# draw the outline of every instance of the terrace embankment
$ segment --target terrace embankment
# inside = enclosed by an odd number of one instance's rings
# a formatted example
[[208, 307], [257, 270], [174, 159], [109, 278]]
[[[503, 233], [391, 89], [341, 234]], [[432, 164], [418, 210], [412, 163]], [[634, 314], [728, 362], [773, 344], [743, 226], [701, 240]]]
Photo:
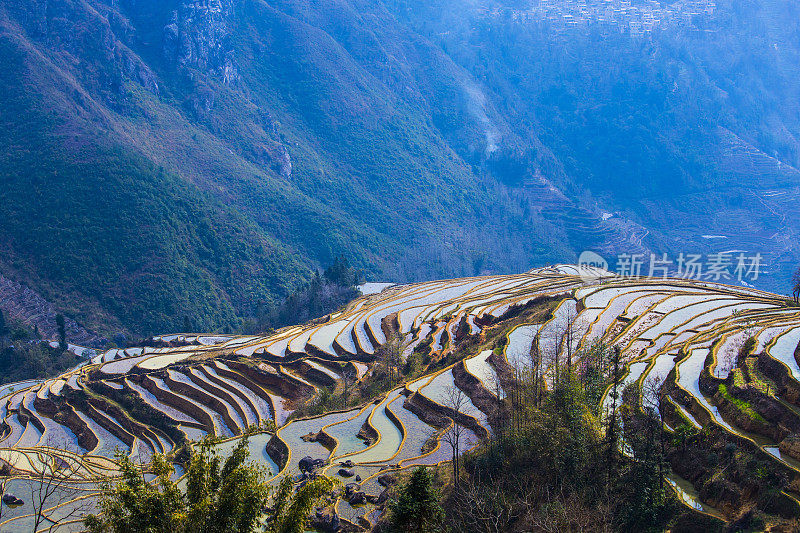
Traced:
[[262, 386], [243, 374], [218, 365], [216, 369], [218, 374], [228, 379], [237, 381], [252, 391], [271, 406], [273, 417], [275, 412], [275, 407], [271, 396]]
[[[176, 394], [171, 391], [161, 387], [148, 375], [139, 376], [133, 375], [128, 378], [135, 382], [139, 379], [138, 384], [151, 393], [159, 401], [189, 415], [200, 423], [202, 429], [208, 433], [214, 432], [214, 422], [209, 412], [195, 403], [180, 395]], [[184, 425], [195, 426], [193, 424], [182, 422]]]
[[800, 407], [800, 384], [791, 375], [786, 366], [771, 357], [765, 352], [758, 355], [758, 368], [766, 376], [773, 381], [777, 388], [775, 394], [780, 397], [796, 406]]
[[454, 384], [468, 396], [477, 409], [486, 414], [492, 425], [500, 415], [501, 417], [502, 404], [494, 394], [486, 389], [483, 383], [476, 377], [467, 371], [463, 361], [453, 366], [453, 378]]
[[68, 428], [76, 437], [78, 445], [85, 450], [93, 450], [98, 444], [98, 439], [88, 426], [75, 412], [73, 407], [65, 397], [59, 396], [43, 399], [37, 397], [34, 401], [34, 405], [38, 411], [48, 416], [58, 423]]
[[441, 419], [451, 420], [473, 431], [477, 436], [483, 440], [488, 440], [489, 436], [488, 430], [484, 427], [472, 416], [456, 411], [452, 408], [441, 405], [428, 398], [419, 392], [415, 392], [402, 405], [410, 410], [426, 423], [438, 427], [447, 427], [449, 422], [442, 424]]
[[233, 418], [226, 405], [221, 402], [218, 398], [207, 393], [200, 386], [193, 386], [174, 378], [177, 374], [171, 376], [169, 371], [165, 371], [160, 376], [169, 387], [171, 389], [183, 395], [197, 400], [202, 404], [213, 408], [221, 417], [227, 427], [235, 434], [240, 429], [238, 424]]
[[380, 433], [374, 428], [368, 419], [364, 421], [356, 436], [367, 443], [373, 443], [377, 441], [380, 437]]
[[224, 406], [223, 401], [227, 403], [232, 407], [242, 424], [246, 424], [247, 417], [238, 397], [226, 389], [215, 384], [212, 379], [208, 375], [201, 371], [199, 366], [195, 366], [185, 369], [185, 374], [191, 381], [195, 385], [208, 393], [213, 398], [220, 398], [217, 405], [212, 405], [213, 407]]
[[290, 457], [290, 450], [284, 441], [276, 435], [273, 435], [267, 443], [265, 450], [269, 457], [273, 460], [280, 470], [284, 469]]
[[225, 361], [231, 368], [244, 375], [259, 385], [270, 387], [278, 391], [280, 395], [295, 403], [301, 403], [312, 396], [315, 391], [313, 387], [308, 384], [301, 381], [286, 373], [280, 373], [270, 366], [263, 364], [256, 366], [237, 360], [231, 359]]
[[[800, 473], [783, 463], [771, 460], [770, 456], [748, 437], [729, 431], [713, 422], [710, 414], [687, 392], [670, 384], [668, 379], [661, 391], [660, 411], [666, 424], [677, 429], [672, 433], [667, 433], [664, 443], [667, 460], [673, 472], [692, 483], [697, 489], [700, 499], [723, 513], [728, 520], [733, 522], [755, 509], [783, 516], [794, 516], [800, 513], [797, 501], [785, 492], [795, 494], [800, 488]], [[688, 412], [703, 426], [703, 430], [694, 429], [691, 423], [666, 398], [670, 394], [678, 403], [689, 404]]]
[[[800, 494], [800, 431], [800, 369], [796, 345], [800, 335], [800, 313], [756, 290], [683, 280], [625, 279], [602, 272], [589, 272], [600, 280], [587, 282], [580, 267], [558, 266], [517, 275], [446, 280], [403, 286], [362, 299], [333, 316], [264, 336], [225, 337], [216, 344], [177, 348], [178, 343], [197, 336], [168, 335], [175, 342], [144, 354], [137, 348], [100, 354], [78, 373], [64, 374], [49, 398], [39, 383], [25, 386], [7, 399], [4, 437], [34, 446], [46, 428], [56, 435], [51, 419], [74, 432], [81, 447], [110, 458], [118, 438], [136, 449], [164, 450], [186, 438], [201, 439], [205, 434], [236, 435], [252, 424], [275, 418], [285, 439], [265, 436], [266, 453], [281, 467], [306, 455], [327, 455], [338, 441], [340, 455], [353, 456], [357, 468], [373, 468], [383, 462], [405, 465], [438, 463], [453, 457], [440, 447], [442, 434], [454, 421], [470, 431], [469, 446], [489, 437], [489, 427], [513, 412], [521, 380], [547, 380], [555, 363], [572, 356], [574, 372], [609, 371], [613, 348], [619, 348], [624, 384], [659, 385], [668, 459], [686, 491], [685, 501], [717, 506], [731, 522], [750, 510], [775, 506], [787, 514], [789, 494]], [[407, 363], [399, 366], [383, 356], [396, 347]], [[591, 398], [608, 407], [608, 395], [600, 385]], [[364, 410], [333, 411], [351, 403], [373, 402]], [[743, 338], [748, 343], [733, 363], [731, 358]], [[455, 395], [462, 401], [459, 413], [450, 408]], [[365, 450], [356, 435], [376, 445]], [[343, 382], [355, 373], [359, 383]], [[301, 441], [306, 434], [316, 443]]]
[[771, 418], [780, 419], [780, 410], [770, 403], [767, 398], [756, 391], [749, 391], [745, 388], [734, 386], [734, 373], [730, 372], [726, 379], [720, 379], [713, 377], [706, 366], [701, 373], [699, 379], [699, 389], [708, 396], [724, 418], [735, 426], [747, 432], [761, 435], [770, 439], [774, 442], [778, 442], [784, 438], [789, 431], [771, 423], [767, 420], [761, 411], [768, 413]]
[[336, 379], [321, 369], [316, 368], [305, 361], [285, 365], [291, 369], [297, 371], [305, 379], [311, 382], [319, 385], [323, 387], [335, 387], [337, 383]]
[[[155, 442], [160, 442], [154, 430], [159, 431], [170, 439], [173, 445], [178, 445], [184, 442], [185, 436], [177, 427], [177, 422], [165, 413], [152, 407], [127, 386], [117, 389], [110, 386], [104, 381], [90, 383], [89, 387], [118, 404], [120, 407], [112, 404], [111, 414], [119, 412], [124, 420], [122, 423], [125, 427], [129, 418], [131, 426], [130, 431], [140, 438], [149, 438]], [[123, 413], [120, 408], [124, 409]]]

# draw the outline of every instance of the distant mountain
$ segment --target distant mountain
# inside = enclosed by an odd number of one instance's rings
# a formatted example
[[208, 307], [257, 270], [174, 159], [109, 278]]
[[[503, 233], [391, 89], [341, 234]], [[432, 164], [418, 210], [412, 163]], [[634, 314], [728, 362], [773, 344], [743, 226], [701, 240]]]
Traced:
[[[763, 254], [768, 266], [758, 285], [786, 293], [790, 273], [798, 265], [798, 201], [800, 197], [800, 78], [797, 71], [800, 64], [800, 4], [784, 0], [731, 1], [695, 0], [651, 2], [623, 0], [470, 2], [435, 0], [421, 8], [411, 1], [393, 0], [393, 10], [421, 34], [427, 36], [484, 87], [488, 98], [519, 138], [538, 137], [559, 164], [556, 170], [541, 164], [537, 169], [572, 201], [552, 196], [554, 205], [543, 205], [542, 214], [551, 222], [566, 228], [573, 249], [594, 248], [613, 255], [623, 250], [677, 254], [735, 251]], [[527, 155], [516, 156], [505, 139], [495, 140], [500, 171], [494, 173], [505, 183], [529, 194], [536, 203], [542, 196], [542, 180], [531, 178]]]
[[767, 254], [771, 270], [761, 283], [781, 291], [798, 256], [796, 210], [798, 191], [798, 7], [789, 1], [666, 3], [587, 2], [588, 9], [569, 12], [573, 3], [364, 0], [307, 2], [298, 0], [6, 0], [0, 3], [0, 174], [0, 274], [23, 285], [97, 335], [120, 331], [138, 334], [182, 328], [185, 316], [197, 330], [229, 329], [278, 300], [340, 254], [347, 256], [370, 277], [398, 281], [512, 271], [576, 257], [583, 248], [604, 253], [742, 250]]

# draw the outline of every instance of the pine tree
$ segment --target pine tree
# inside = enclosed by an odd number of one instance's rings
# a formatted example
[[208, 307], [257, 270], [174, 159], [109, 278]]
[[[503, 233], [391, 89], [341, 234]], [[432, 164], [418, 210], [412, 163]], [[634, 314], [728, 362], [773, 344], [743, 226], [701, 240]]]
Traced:
[[64, 352], [67, 348], [66, 337], [65, 320], [63, 315], [59, 313], [56, 316], [56, 322], [58, 331], [59, 339], [59, 349]]
[[5, 336], [8, 332], [8, 330], [5, 318], [2, 309], [0, 309], [0, 336]]
[[398, 532], [409, 533], [433, 533], [441, 530], [440, 526], [444, 517], [444, 512], [439, 503], [438, 493], [433, 486], [432, 476], [426, 468], [418, 467], [412, 474], [407, 484], [403, 486], [397, 499], [391, 504], [392, 520], [393, 529]]

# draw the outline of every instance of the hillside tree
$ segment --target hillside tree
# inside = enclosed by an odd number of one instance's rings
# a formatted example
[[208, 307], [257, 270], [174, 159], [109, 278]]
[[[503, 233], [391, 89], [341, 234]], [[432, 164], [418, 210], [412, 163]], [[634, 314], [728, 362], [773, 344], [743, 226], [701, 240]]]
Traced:
[[64, 317], [60, 312], [56, 316], [56, 323], [58, 332], [59, 340], [59, 349], [64, 352], [67, 348], [65, 320]]
[[333, 488], [333, 482], [327, 478], [319, 477], [295, 491], [293, 481], [288, 478], [281, 480], [273, 509], [266, 509], [271, 494], [265, 468], [245, 460], [249, 457], [248, 437], [244, 436], [224, 462], [214, 449], [214, 441], [207, 438], [200, 442], [190, 460], [185, 492], [171, 479], [174, 469], [163, 455], [155, 454], [148, 470], [157, 477], [149, 484], [145, 477], [146, 470], [122, 453], [117, 455], [121, 476], [118, 481], [109, 483], [100, 502], [100, 514], [87, 516], [84, 523], [89, 533], [126, 533], [132, 531], [168, 533], [249, 533], [261, 530], [263, 520], [270, 533], [293, 533], [305, 531], [307, 515], [318, 499]]
[[445, 391], [445, 406], [453, 411], [452, 424], [445, 432], [442, 436], [442, 440], [450, 447], [453, 472], [453, 481], [454, 487], [458, 488], [459, 484], [460, 462], [460, 455], [461, 441], [467, 431], [465, 427], [458, 422], [457, 417], [457, 413], [472, 415], [467, 411], [470, 403], [469, 399], [462, 390], [454, 386], [448, 386]]
[[398, 497], [390, 505], [392, 530], [398, 533], [435, 533], [441, 531], [441, 527], [444, 517], [444, 512], [439, 502], [439, 495], [433, 484], [433, 475], [424, 467], [418, 467], [413, 472], [408, 482], [400, 489]]

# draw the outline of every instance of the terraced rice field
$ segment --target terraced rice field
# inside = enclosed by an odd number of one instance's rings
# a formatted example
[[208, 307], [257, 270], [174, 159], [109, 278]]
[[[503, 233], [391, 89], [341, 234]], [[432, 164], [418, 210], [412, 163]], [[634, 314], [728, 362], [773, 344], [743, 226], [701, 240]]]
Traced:
[[[88, 484], [113, 471], [115, 449], [137, 458], [172, 449], [210, 433], [227, 439], [218, 448], [228, 450], [247, 427], [275, 421], [277, 433], [258, 433], [250, 439], [251, 457], [268, 465], [274, 474], [299, 474], [299, 461], [306, 456], [326, 461], [325, 473], [338, 478], [339, 461], [351, 460], [367, 491], [381, 491], [375, 480], [381, 470], [450, 460], [452, 452], [441, 442], [453, 390], [465, 393], [460, 420], [469, 426], [460, 451], [469, 449], [491, 434], [490, 416], [480, 398], [505, 397], [509, 369], [528, 370], [536, 356], [546, 371], [547, 361], [571, 354], [578, 365], [583, 350], [599, 344], [619, 348], [627, 371], [623, 385], [648, 382], [665, 392], [660, 404], [691, 425], [711, 424], [738, 437], [753, 440], [772, 459], [794, 468], [796, 462], [773, 440], [746, 432], [721, 407], [706, 381], [732, 383], [741, 346], [749, 337], [755, 337], [749, 368], [760, 384], [781, 381], [783, 390], [800, 386], [797, 346], [800, 341], [800, 308], [787, 307], [785, 298], [744, 288], [683, 280], [621, 279], [603, 271], [559, 265], [522, 274], [386, 286], [371, 290], [323, 323], [287, 328], [267, 337], [176, 334], [155, 337], [151, 346], [86, 353], [84, 364], [49, 380], [6, 385], [0, 388], [0, 457], [12, 458], [20, 472], [36, 469], [31, 449], [50, 457], [59, 446], [84, 464]], [[290, 420], [291, 413], [332, 383], [341, 388], [343, 375], [337, 368], [349, 368], [358, 380], [369, 379], [376, 348], [389, 340], [390, 334], [400, 339], [403, 361], [416, 350], [427, 351], [433, 362], [457, 350], [467, 338], [481, 346], [454, 365], [429, 372], [361, 406], [310, 418]], [[686, 504], [714, 513], [686, 480], [676, 478], [670, 481]], [[344, 518], [369, 520], [374, 509], [368, 505], [357, 510], [342, 500], [336, 505]], [[537, 321], [513, 318], [530, 305], [543, 305], [552, 311]], [[489, 328], [499, 327], [508, 341], [499, 350], [482, 343]], [[800, 412], [795, 395], [775, 398], [790, 407], [788, 417]], [[612, 401], [607, 395], [602, 402], [610, 410]], [[92, 401], [75, 402], [81, 396]]]

